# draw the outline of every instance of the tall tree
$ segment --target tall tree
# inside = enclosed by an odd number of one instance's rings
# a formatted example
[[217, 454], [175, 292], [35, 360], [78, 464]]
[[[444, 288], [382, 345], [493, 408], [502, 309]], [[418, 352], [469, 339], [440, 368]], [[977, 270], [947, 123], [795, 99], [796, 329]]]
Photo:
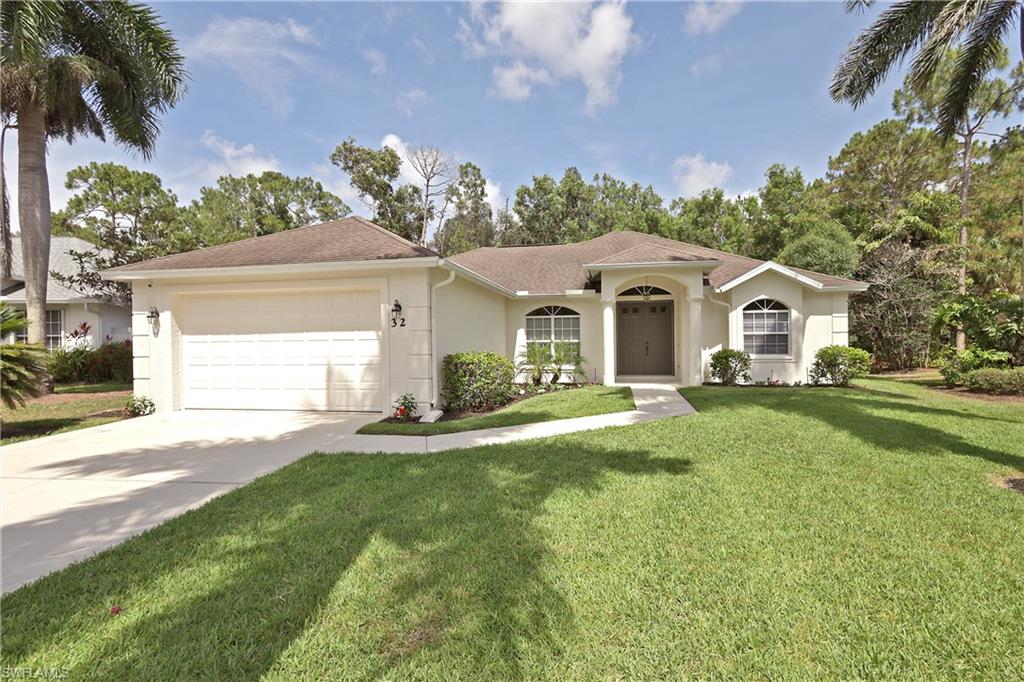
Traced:
[[[995, 119], [1005, 118], [1010, 113], [1024, 108], [1024, 63], [1018, 64], [1007, 81], [997, 76], [978, 78], [960, 117], [949, 126], [943, 122], [945, 96], [956, 76], [960, 53], [956, 51], [948, 51], [936, 56], [930, 79], [924, 83], [915, 82], [912, 74], [908, 76], [903, 88], [894, 93], [893, 109], [911, 122], [929, 125], [945, 126], [944, 130], [955, 137], [961, 146], [959, 188], [962, 221], [960, 227], [959, 243], [961, 251], [957, 278], [958, 294], [965, 295], [967, 288], [967, 269], [969, 236], [970, 190], [973, 168], [973, 160], [980, 135], [988, 133], [984, 128]], [[1010, 65], [1006, 48], [1000, 45], [987, 63], [987, 69], [1005, 70]], [[962, 351], [965, 347], [965, 336], [962, 330], [956, 336], [957, 350]]]
[[759, 190], [756, 202], [745, 203], [749, 222], [749, 241], [745, 255], [764, 260], [775, 259], [789, 243], [795, 241], [816, 227], [831, 220], [821, 197], [818, 193], [809, 191], [799, 168], [788, 169], [782, 164], [775, 163], [766, 170], [766, 182]]
[[748, 227], [745, 214], [739, 202], [729, 199], [720, 187], [703, 191], [696, 197], [687, 199], [681, 197], [673, 200], [669, 208], [672, 218], [668, 231], [670, 237], [685, 242], [716, 249], [738, 252], [743, 251]]
[[350, 209], [340, 198], [324, 189], [321, 183], [309, 177], [290, 177], [275, 171], [267, 171], [258, 176], [251, 174], [242, 177], [224, 176], [218, 178], [216, 187], [205, 187], [200, 190], [200, 199], [193, 201], [186, 218], [197, 244], [212, 245], [274, 233], [307, 225], [338, 219], [350, 213]]
[[[986, 75], [997, 67], [1005, 49], [1003, 40], [1020, 11], [1020, 49], [1024, 55], [1024, 0], [982, 0], [975, 2], [960, 0], [935, 0], [918, 2], [908, 0], [892, 4], [849, 45], [833, 75], [830, 91], [835, 100], [849, 102], [855, 107], [863, 103], [884, 80], [893, 67], [903, 62], [907, 56], [916, 52], [907, 77], [913, 89], [922, 90], [929, 87], [949, 48], [961, 47], [939, 94], [936, 119], [940, 133], [950, 136], [962, 120], [969, 117], [979, 90], [983, 89]], [[846, 0], [848, 12], [863, 9], [874, 4], [874, 0]]]
[[853, 238], [844, 226], [834, 221], [828, 221], [816, 226], [802, 236], [786, 245], [776, 258], [782, 264], [811, 270], [841, 277], [848, 277], [852, 275], [860, 260], [860, 254]]
[[43, 343], [51, 218], [46, 162], [47, 139], [60, 136], [72, 142], [79, 135], [111, 136], [120, 144], [149, 158], [159, 133], [159, 116], [178, 101], [185, 90], [186, 74], [182, 57], [172, 36], [149, 7], [117, 0], [108, 2], [25, 0], [0, 4], [0, 96], [4, 116], [15, 120], [18, 129], [19, 217], [23, 254], [29, 341]]
[[905, 207], [912, 194], [934, 188], [950, 180], [953, 164], [952, 145], [944, 144], [937, 134], [928, 129], [911, 127], [907, 121], [890, 119], [878, 123], [866, 131], [855, 133], [836, 156], [829, 158], [826, 189], [828, 196], [829, 212], [857, 237], [865, 235], [876, 222], [891, 219], [898, 210]]
[[412, 241], [419, 241], [422, 228], [422, 194], [419, 188], [411, 185], [401, 185], [396, 188], [395, 184], [400, 176], [401, 158], [395, 150], [387, 146], [377, 149], [358, 145], [353, 138], [347, 138], [330, 155], [331, 162], [349, 176], [351, 184], [360, 198], [373, 212], [374, 221], [401, 236]]
[[999, 290], [1006, 291], [1019, 291], [1024, 297], [1024, 129], [1017, 127], [996, 140], [988, 147], [986, 162], [976, 170], [974, 185], [973, 219], [976, 235], [972, 248], [974, 279], [983, 293]]
[[486, 182], [479, 167], [467, 161], [459, 166], [457, 181], [451, 185], [448, 191], [450, 201], [454, 207], [454, 213], [435, 234], [434, 241], [435, 250], [446, 256], [485, 246], [491, 246], [495, 243], [496, 230], [486, 192]]
[[98, 296], [119, 304], [130, 302], [131, 288], [127, 283], [104, 281], [99, 274], [101, 270], [193, 248], [195, 244], [180, 224], [181, 213], [175, 194], [163, 188], [160, 178], [151, 173], [133, 170], [118, 164], [95, 162], [70, 170], [64, 187], [74, 192], [63, 210], [53, 215], [54, 232], [79, 237], [95, 245], [94, 249], [70, 252], [78, 267], [78, 272], [71, 274], [52, 273], [55, 278], [74, 290]]
[[629, 230], [654, 234], [663, 234], [667, 232], [670, 219], [660, 195], [649, 185], [643, 186], [636, 182], [626, 183], [607, 174], [595, 175], [592, 183], [595, 193], [593, 203], [591, 221], [587, 236], [594, 237], [616, 230]]
[[[438, 226], [442, 223], [451, 199], [448, 190], [453, 183], [452, 158], [437, 146], [421, 146], [410, 147], [408, 154], [408, 163], [420, 177], [423, 182], [421, 197], [422, 202], [421, 215], [422, 225], [418, 241], [422, 245], [426, 245], [429, 234], [429, 226], [433, 218], [437, 216]], [[437, 209], [435, 204], [441, 202], [441, 208]]]

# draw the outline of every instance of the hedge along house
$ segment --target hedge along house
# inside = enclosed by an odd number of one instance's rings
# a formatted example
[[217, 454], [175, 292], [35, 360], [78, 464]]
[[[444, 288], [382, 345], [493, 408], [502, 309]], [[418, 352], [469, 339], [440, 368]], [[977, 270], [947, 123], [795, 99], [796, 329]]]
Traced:
[[815, 352], [824, 345], [847, 344], [847, 296], [867, 285], [636, 232], [615, 232], [578, 244], [478, 249], [445, 259], [360, 217], [345, 219], [109, 269], [103, 277], [132, 282], [135, 392], [152, 398], [160, 410], [216, 408], [387, 412], [400, 394], [413, 393], [422, 408], [441, 404], [440, 365], [444, 355], [462, 351], [495, 351], [516, 360], [529, 343], [579, 342], [589, 380], [609, 384], [626, 381], [662, 381], [688, 385], [702, 383], [709, 355], [724, 347], [750, 351], [755, 379], [804, 380]]

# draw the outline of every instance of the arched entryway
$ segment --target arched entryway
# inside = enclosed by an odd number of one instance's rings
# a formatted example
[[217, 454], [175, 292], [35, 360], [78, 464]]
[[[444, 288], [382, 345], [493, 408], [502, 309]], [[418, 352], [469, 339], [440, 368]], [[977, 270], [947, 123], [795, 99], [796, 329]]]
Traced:
[[618, 375], [633, 376], [670, 376], [675, 374], [675, 313], [673, 297], [669, 291], [660, 287], [644, 284], [626, 288], [616, 295], [616, 366]]

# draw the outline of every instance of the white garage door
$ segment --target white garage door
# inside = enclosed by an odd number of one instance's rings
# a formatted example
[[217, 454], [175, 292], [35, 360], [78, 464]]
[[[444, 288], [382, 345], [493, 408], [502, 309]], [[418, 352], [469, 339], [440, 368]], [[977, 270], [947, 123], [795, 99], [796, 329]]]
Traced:
[[383, 367], [380, 296], [378, 291], [342, 291], [245, 295], [194, 296], [186, 298], [182, 329], [183, 401], [185, 408], [380, 411], [383, 405]]

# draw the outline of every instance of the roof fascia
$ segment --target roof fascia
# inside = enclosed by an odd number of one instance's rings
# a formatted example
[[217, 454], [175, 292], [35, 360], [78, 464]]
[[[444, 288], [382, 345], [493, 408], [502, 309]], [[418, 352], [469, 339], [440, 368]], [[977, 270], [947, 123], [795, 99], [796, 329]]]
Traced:
[[822, 290], [825, 286], [823, 284], [778, 264], [773, 261], [766, 261], [759, 266], [729, 281], [714, 289], [718, 293], [724, 293], [766, 272], [770, 271], [792, 279], [810, 288], [817, 290]]

